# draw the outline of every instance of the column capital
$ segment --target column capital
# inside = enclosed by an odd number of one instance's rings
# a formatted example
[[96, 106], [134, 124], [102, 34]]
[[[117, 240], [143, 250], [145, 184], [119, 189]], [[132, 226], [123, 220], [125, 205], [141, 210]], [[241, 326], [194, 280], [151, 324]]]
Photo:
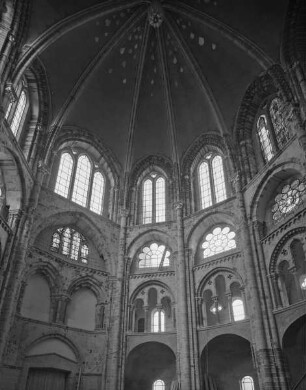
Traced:
[[42, 173], [42, 175], [50, 174], [50, 171], [47, 165], [44, 161], [40, 160], [38, 164], [38, 171]]
[[120, 216], [123, 217], [127, 218], [129, 215], [129, 209], [123, 207], [121, 208], [120, 209]]
[[17, 97], [14, 86], [13, 85], [11, 82], [7, 82], [5, 86], [5, 94], [7, 95], [10, 102], [13, 103], [17, 100]]
[[177, 210], [182, 210], [184, 206], [184, 205], [183, 201], [179, 200], [181, 201], [175, 201], [173, 204], [174, 209]]

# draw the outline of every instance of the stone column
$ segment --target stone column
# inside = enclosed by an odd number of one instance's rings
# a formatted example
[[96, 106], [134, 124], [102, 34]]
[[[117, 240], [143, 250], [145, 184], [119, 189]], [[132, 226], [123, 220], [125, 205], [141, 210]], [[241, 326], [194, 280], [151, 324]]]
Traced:
[[196, 297], [195, 298], [196, 302], [197, 314], [197, 324], [199, 327], [203, 327], [203, 314], [202, 312], [203, 298], [198, 296]]
[[191, 384], [190, 355], [189, 330], [186, 284], [187, 286], [186, 273], [184, 243], [183, 211], [183, 202], [176, 202], [175, 205], [177, 224], [177, 230], [178, 252], [176, 263], [177, 298], [177, 352], [178, 350], [177, 359], [177, 373], [180, 379], [181, 389], [192, 389]]
[[96, 304], [95, 321], [95, 328], [98, 329], [103, 329], [104, 327], [105, 308], [105, 302], [99, 302]]
[[282, 307], [282, 301], [278, 285], [278, 278], [279, 276], [275, 272], [268, 275], [269, 278], [271, 283], [271, 287], [273, 292], [272, 298], [274, 298], [274, 306], [275, 308], [279, 308]]
[[[234, 316], [232, 302], [232, 294], [233, 293], [230, 292], [226, 293], [228, 303], [229, 315], [229, 322], [234, 322]], [[244, 304], [245, 306], [245, 303]]]
[[145, 305], [147, 306], [144, 306], [145, 316], [145, 321], [144, 332], [150, 332], [149, 325], [149, 306]]
[[26, 266], [25, 259], [27, 255], [27, 251], [33, 222], [33, 215], [37, 205], [43, 179], [46, 172], [44, 164], [40, 164], [35, 182], [33, 186], [28, 204], [25, 211], [20, 212], [14, 227], [14, 237], [12, 243], [12, 249], [8, 255], [9, 257], [8, 262], [9, 266], [7, 267], [4, 284], [5, 283], [4, 291], [2, 289], [2, 303], [0, 315], [0, 359], [2, 358], [5, 347], [14, 318], [18, 301], [19, 286], [20, 286], [22, 274]]
[[65, 294], [60, 294], [55, 297], [56, 303], [55, 322], [63, 324], [65, 324], [66, 320], [66, 313], [68, 302], [70, 301], [70, 297]]
[[128, 211], [127, 209], [121, 209], [121, 217], [120, 228], [119, 245], [117, 269], [117, 273], [115, 277], [113, 277], [113, 291], [111, 315], [108, 337], [109, 337], [109, 342], [107, 354], [106, 373], [105, 383], [103, 385], [105, 390], [117, 389], [118, 390], [122, 389], [122, 370], [125, 370], [122, 366], [122, 343], [124, 335], [123, 317], [124, 309], [124, 299], [123, 295], [124, 291], [125, 265], [126, 236]]
[[264, 323], [262, 303], [259, 296], [259, 291], [260, 287], [257, 282], [257, 278], [253, 255], [249, 229], [242, 189], [240, 176], [238, 174], [235, 181], [238, 214], [239, 218], [239, 233], [243, 258], [244, 270], [246, 277], [246, 297], [249, 308], [250, 324], [252, 340], [256, 348], [255, 355], [255, 360], [257, 365], [258, 377], [261, 390], [275, 390], [274, 379], [272, 375], [273, 353], [267, 345], [265, 330], [263, 326]]

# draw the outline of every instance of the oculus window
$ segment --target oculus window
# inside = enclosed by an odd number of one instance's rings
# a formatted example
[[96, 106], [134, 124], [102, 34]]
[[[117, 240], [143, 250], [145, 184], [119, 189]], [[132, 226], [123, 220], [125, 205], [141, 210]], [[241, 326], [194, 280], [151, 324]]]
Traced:
[[103, 204], [105, 192], [105, 178], [101, 171], [98, 170], [89, 157], [85, 154], [74, 155], [67, 151], [61, 154], [54, 192], [84, 207], [88, 208], [92, 211], [98, 214], [102, 214], [103, 210]]
[[292, 182], [291, 184], [287, 184], [283, 186], [280, 193], [276, 195], [274, 204], [272, 208], [272, 216], [274, 221], [277, 221], [288, 214], [296, 208], [302, 201], [305, 196], [306, 192], [306, 187], [305, 183], [297, 179]]
[[198, 178], [201, 204], [201, 208], [204, 209], [216, 203], [219, 203], [227, 198], [223, 161], [222, 157], [219, 155], [211, 153], [208, 153], [199, 165], [198, 168]]

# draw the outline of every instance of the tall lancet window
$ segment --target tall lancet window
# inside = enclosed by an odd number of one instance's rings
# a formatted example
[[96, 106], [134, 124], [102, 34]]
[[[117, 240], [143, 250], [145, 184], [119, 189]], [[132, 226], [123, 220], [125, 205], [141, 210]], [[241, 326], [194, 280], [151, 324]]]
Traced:
[[75, 177], [73, 190], [72, 197], [72, 201], [86, 207], [90, 179], [92, 167], [90, 161], [86, 155], [81, 155], [78, 159]]
[[[17, 135], [20, 127], [24, 117], [26, 109], [27, 103], [27, 98], [26, 91], [22, 90], [18, 99], [17, 104], [10, 123], [11, 130], [15, 137]], [[10, 101], [5, 117], [7, 119], [9, 118], [11, 111], [14, 106], [15, 105], [11, 102]]]
[[222, 157], [218, 154], [208, 153], [199, 165], [198, 170], [198, 178], [201, 204], [201, 208], [204, 209], [214, 204], [222, 201], [227, 198], [226, 186], [225, 181], [225, 177]]
[[61, 156], [59, 168], [55, 187], [55, 192], [60, 195], [66, 197], [68, 196], [71, 179], [72, 175], [73, 165], [73, 160], [70, 154], [68, 153], [63, 153]]
[[274, 154], [272, 145], [271, 136], [270, 132], [267, 125], [267, 119], [265, 115], [261, 115], [258, 120], [257, 125], [257, 130], [263, 155], [266, 162], [270, 161]]
[[142, 187], [142, 224], [164, 222], [166, 218], [166, 183], [164, 177], [161, 176], [154, 172], [144, 179]]

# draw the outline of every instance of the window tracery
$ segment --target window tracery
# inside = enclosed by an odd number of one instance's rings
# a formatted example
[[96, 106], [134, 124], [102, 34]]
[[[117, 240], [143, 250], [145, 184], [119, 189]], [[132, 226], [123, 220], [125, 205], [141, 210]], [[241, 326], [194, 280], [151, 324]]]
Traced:
[[167, 249], [165, 245], [160, 245], [155, 242], [144, 247], [138, 257], [139, 260], [138, 265], [139, 268], [155, 268], [170, 267], [170, 260], [171, 252]]
[[165, 315], [164, 311], [160, 309], [156, 309], [156, 310], [152, 312], [151, 329], [152, 332], [154, 333], [165, 332]]
[[54, 191], [58, 194], [66, 198], [70, 199], [74, 202], [84, 207], [88, 207], [92, 211], [98, 214], [102, 214], [103, 210], [103, 204], [105, 192], [105, 180], [103, 174], [99, 171], [86, 154], [81, 153], [78, 155], [74, 156], [68, 151], [64, 151], [61, 155]]
[[50, 246], [51, 251], [59, 253], [64, 255], [68, 257], [72, 260], [79, 261], [85, 264], [88, 264], [88, 259], [89, 251], [87, 242], [84, 236], [75, 230], [71, 228], [67, 227], [57, 229], [52, 236], [51, 248]]
[[142, 187], [142, 224], [164, 222], [166, 218], [166, 183], [165, 178], [159, 175], [155, 172], [153, 172], [144, 179]]
[[201, 208], [204, 209], [211, 206], [212, 204], [221, 202], [227, 198], [223, 161], [222, 157], [218, 154], [208, 153], [199, 165], [198, 170], [198, 179], [200, 191]]
[[236, 234], [235, 232], [231, 231], [230, 227], [226, 226], [225, 227], [217, 226], [209, 233], [205, 237], [205, 239], [202, 245], [203, 253], [203, 257], [205, 258], [236, 248], [236, 242], [235, 238]]
[[280, 193], [276, 195], [274, 204], [272, 208], [272, 217], [274, 221], [278, 221], [296, 208], [301, 202], [303, 198], [306, 193], [306, 187], [305, 183], [297, 179], [292, 182], [291, 184], [287, 184], [283, 186]]

